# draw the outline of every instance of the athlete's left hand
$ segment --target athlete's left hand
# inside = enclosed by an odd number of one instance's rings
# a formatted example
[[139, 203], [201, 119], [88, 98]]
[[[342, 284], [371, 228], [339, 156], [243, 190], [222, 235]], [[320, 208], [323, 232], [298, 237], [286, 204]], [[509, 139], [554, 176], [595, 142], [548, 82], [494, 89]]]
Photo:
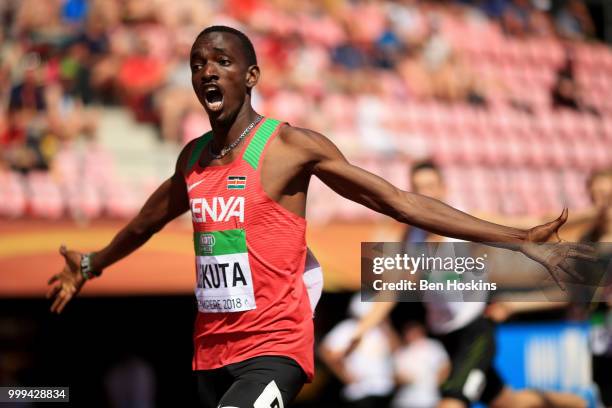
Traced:
[[[561, 289], [565, 291], [565, 286], [562, 280], [564, 273], [579, 281], [584, 281], [583, 277], [575, 271], [575, 270], [569, 259], [580, 259], [590, 261], [596, 261], [595, 250], [588, 245], [575, 243], [564, 242], [559, 238], [558, 231], [561, 226], [566, 222], [568, 215], [568, 210], [565, 208], [559, 218], [548, 223], [534, 227], [529, 230], [525, 241], [521, 246], [520, 251], [528, 257], [544, 266]], [[556, 243], [547, 243], [553, 237], [557, 239]]]

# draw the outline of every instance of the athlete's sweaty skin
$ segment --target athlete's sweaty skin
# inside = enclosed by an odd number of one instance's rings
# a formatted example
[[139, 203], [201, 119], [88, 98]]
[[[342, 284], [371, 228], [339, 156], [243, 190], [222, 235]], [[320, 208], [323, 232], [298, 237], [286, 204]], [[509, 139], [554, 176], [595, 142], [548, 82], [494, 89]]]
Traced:
[[[414, 225], [438, 234], [478, 242], [491, 242], [521, 250], [528, 256], [544, 265], [560, 284], [558, 275], [569, 267], [562, 262], [571, 257], [591, 258], [590, 249], [575, 245], [547, 246], [523, 245], [530, 243], [547, 242], [567, 219], [567, 209], [555, 221], [529, 229], [510, 228], [478, 219], [433, 199], [401, 190], [383, 179], [349, 163], [329, 139], [314, 131], [284, 125], [268, 148], [262, 164], [262, 184], [266, 193], [283, 207], [297, 215], [304, 216], [309, 178], [314, 175], [342, 196], [402, 222]], [[217, 153], [224, 147], [230, 145], [257, 116], [251, 105], [251, 89], [255, 87], [260, 77], [258, 65], [248, 65], [239, 39], [233, 33], [213, 32], [198, 37], [192, 47], [190, 61], [194, 91], [209, 116], [213, 132], [212, 150]], [[179, 156], [174, 174], [159, 187], [146, 202], [138, 215], [114, 237], [110, 244], [95, 254], [92, 265], [94, 270], [101, 270], [133, 252], [170, 221], [189, 210], [188, 196], [183, 174], [193, 142], [185, 147]], [[79, 265], [81, 254], [62, 247], [60, 251], [67, 261], [63, 271], [50, 279], [49, 284], [58, 283], [51, 287], [47, 296], [54, 300], [50, 310], [59, 313], [84, 284]], [[214, 159], [207, 149], [200, 155], [201, 166], [226, 165], [239, 158], [242, 143], [221, 159]], [[217, 98], [210, 98], [210, 92], [216, 93]]]

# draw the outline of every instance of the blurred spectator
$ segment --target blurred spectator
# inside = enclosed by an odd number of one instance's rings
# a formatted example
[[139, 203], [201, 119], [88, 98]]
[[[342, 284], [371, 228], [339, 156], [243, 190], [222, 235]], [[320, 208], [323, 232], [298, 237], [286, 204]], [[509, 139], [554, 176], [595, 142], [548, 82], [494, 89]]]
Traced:
[[391, 356], [393, 336], [391, 326], [385, 323], [368, 332], [354, 351], [344, 358], [343, 351], [347, 348], [353, 332], [356, 328], [360, 317], [364, 316], [371, 307], [372, 303], [361, 301], [361, 296], [358, 292], [352, 299], [349, 306], [349, 318], [339, 323], [325, 336], [320, 347], [320, 356], [332, 371], [344, 383], [343, 397], [346, 402], [346, 407], [363, 408], [377, 408], [386, 406], [389, 397], [393, 389], [393, 377]]
[[554, 109], [565, 108], [583, 112], [588, 112], [599, 116], [597, 109], [585, 103], [580, 86], [575, 77], [575, 62], [572, 51], [567, 49], [565, 63], [557, 72], [556, 80], [552, 90], [552, 104]]
[[[154, 102], [159, 120], [162, 139], [179, 143], [183, 143], [183, 127], [189, 112], [193, 111], [205, 116], [201, 111], [201, 107], [193, 91], [191, 84], [191, 70], [189, 64], [189, 55], [192, 40], [195, 35], [188, 30], [181, 30], [175, 41], [175, 52], [172, 58], [166, 62], [166, 78], [163, 85], [154, 95]], [[200, 128], [194, 135], [200, 136], [205, 129]]]
[[87, 16], [88, 8], [88, 2], [85, 0], [65, 0], [62, 9], [62, 17], [64, 22], [71, 24], [80, 24], [84, 22]]
[[468, 0], [467, 2], [476, 6], [486, 15], [491, 18], [498, 19], [503, 15], [507, 0], [480, 0], [470, 1]]
[[352, 70], [366, 68], [370, 63], [370, 59], [368, 53], [368, 44], [364, 42], [359, 42], [355, 30], [351, 25], [347, 24], [345, 27], [347, 38], [346, 42], [342, 43], [332, 51], [332, 56], [333, 62], [347, 69]]
[[501, 18], [503, 28], [506, 34], [517, 37], [536, 36], [549, 36], [554, 33], [550, 17], [542, 11], [535, 8], [529, 0], [511, 0], [506, 7]]
[[375, 43], [374, 60], [374, 65], [381, 68], [388, 69], [394, 69], [403, 50], [403, 45], [397, 33], [395, 32], [390, 19], [386, 21], [385, 29]]
[[395, 378], [400, 387], [392, 401], [391, 408], [434, 408], [440, 398], [438, 388], [450, 371], [450, 362], [443, 346], [437, 341], [427, 337], [425, 329], [419, 322], [409, 322], [404, 325], [402, 336], [403, 346], [394, 354]]
[[23, 80], [11, 88], [9, 104], [9, 111], [14, 112], [21, 111], [26, 113], [33, 114], [44, 112], [46, 105], [43, 82], [41, 64], [39, 55], [35, 53], [31, 53], [26, 55], [23, 61]]
[[41, 67], [40, 56], [34, 52], [24, 56], [21, 62], [22, 66], [22, 80], [11, 88], [9, 98], [7, 121], [4, 131], [0, 138], [3, 149], [4, 159], [16, 170], [26, 172], [32, 169], [47, 169], [48, 161], [42, 149], [45, 140], [48, 140], [48, 119], [46, 112], [48, 97], [47, 90], [43, 82], [43, 71]]
[[486, 105], [486, 100], [479, 84], [467, 65], [462, 60], [448, 39], [442, 34], [439, 19], [432, 17], [429, 22], [430, 26], [429, 33], [423, 44], [421, 61], [428, 76], [431, 96], [441, 101], [453, 103], [467, 102], [477, 105]]
[[427, 25], [427, 18], [419, 6], [418, 0], [395, 0], [386, 2], [388, 25], [390, 23], [392, 31], [396, 34], [401, 42], [410, 48], [422, 42], [423, 37], [426, 35]]
[[153, 96], [155, 91], [161, 89], [166, 73], [166, 67], [160, 58], [152, 53], [151, 47], [141, 35], [135, 38], [136, 43], [134, 51], [124, 59], [120, 66], [118, 74], [117, 82], [123, 102], [132, 109], [137, 119], [143, 121], [154, 121], [153, 112]]
[[583, 1], [577, 0], [567, 0], [565, 4], [557, 13], [555, 17], [555, 23], [558, 34], [562, 37], [572, 40], [582, 40], [594, 37], [595, 33], [595, 27], [587, 7]]

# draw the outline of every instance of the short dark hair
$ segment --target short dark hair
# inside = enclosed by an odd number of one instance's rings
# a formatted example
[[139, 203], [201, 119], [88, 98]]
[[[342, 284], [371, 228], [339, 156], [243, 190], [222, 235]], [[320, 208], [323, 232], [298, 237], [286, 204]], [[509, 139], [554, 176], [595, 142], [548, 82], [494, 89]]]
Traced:
[[425, 160], [416, 163], [412, 165], [410, 170], [410, 174], [413, 174], [421, 170], [431, 170], [435, 172], [439, 175], [441, 176], [442, 174], [441, 170], [436, 163], [431, 160]]
[[257, 65], [257, 59], [254, 47], [247, 35], [237, 29], [231, 27], [219, 25], [213, 25], [215, 26], [210, 26], [201, 31], [196, 38], [196, 40], [202, 36], [214, 32], [227, 33], [235, 35], [239, 40], [243, 51], [246, 58], [247, 66]]

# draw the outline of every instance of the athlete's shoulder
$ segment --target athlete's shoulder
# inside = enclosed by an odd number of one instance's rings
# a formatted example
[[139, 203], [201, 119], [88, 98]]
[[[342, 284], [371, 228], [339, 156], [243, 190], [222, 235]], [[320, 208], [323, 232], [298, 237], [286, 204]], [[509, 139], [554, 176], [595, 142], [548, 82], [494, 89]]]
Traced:
[[312, 154], [317, 154], [329, 149], [330, 145], [333, 145], [329, 139], [320, 133], [310, 129], [297, 127], [287, 124], [280, 128], [278, 137], [285, 146]]
[[310, 129], [293, 126], [287, 123], [279, 129], [279, 137], [284, 141], [290, 143], [307, 143], [312, 142], [319, 138], [324, 138], [324, 136], [317, 132]]

